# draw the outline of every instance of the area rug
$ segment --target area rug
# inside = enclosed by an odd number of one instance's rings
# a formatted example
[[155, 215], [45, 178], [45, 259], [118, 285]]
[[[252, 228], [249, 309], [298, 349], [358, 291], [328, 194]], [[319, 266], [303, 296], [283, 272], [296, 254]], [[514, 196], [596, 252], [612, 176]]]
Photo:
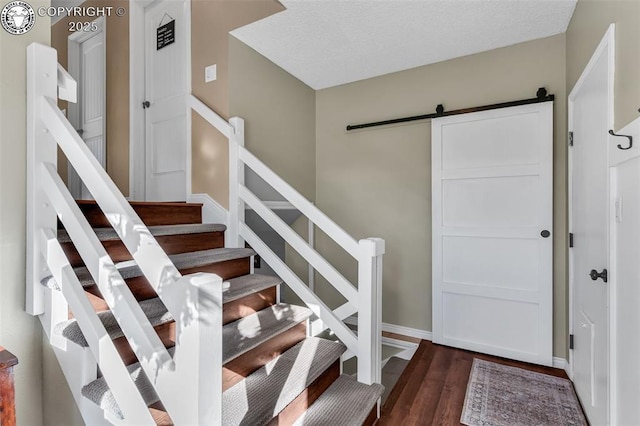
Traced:
[[482, 360], [475, 358], [468, 384], [461, 420], [462, 424], [470, 426], [526, 426], [543, 425], [564, 426], [572, 425], [587, 426], [586, 421], [571, 382], [565, 379]]

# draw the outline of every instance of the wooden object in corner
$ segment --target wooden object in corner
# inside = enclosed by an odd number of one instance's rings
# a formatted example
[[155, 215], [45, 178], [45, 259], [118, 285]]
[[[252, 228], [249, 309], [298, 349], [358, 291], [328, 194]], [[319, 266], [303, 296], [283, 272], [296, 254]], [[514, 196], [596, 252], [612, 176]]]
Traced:
[[0, 347], [0, 424], [3, 426], [15, 426], [16, 422], [15, 409], [15, 396], [13, 372], [13, 367], [18, 364], [18, 359], [12, 354], [1, 346]]

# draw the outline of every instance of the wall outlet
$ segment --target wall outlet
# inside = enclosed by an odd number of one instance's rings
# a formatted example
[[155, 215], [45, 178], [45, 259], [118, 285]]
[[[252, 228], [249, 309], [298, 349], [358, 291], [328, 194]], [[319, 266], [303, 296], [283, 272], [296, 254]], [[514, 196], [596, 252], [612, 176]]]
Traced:
[[205, 67], [205, 83], [212, 82], [210, 81], [215, 81], [217, 78], [217, 66], [218, 65], [215, 64]]

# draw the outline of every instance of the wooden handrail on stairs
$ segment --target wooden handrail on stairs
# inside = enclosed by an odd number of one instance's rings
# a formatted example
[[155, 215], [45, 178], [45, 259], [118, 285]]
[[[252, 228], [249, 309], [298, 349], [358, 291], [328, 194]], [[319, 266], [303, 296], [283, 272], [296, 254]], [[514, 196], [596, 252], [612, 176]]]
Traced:
[[18, 358], [0, 345], [0, 424], [4, 426], [13, 426], [16, 424], [15, 407], [15, 394], [13, 372], [14, 366], [18, 364]]

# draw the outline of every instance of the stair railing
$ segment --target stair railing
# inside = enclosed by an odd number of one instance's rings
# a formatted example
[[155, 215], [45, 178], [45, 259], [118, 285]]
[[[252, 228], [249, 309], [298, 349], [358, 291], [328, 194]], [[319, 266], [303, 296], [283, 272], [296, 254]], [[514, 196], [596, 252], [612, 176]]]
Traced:
[[[312, 327], [312, 334], [317, 334], [328, 327], [347, 347], [348, 353], [357, 356], [358, 363], [357, 376], [359, 381], [368, 384], [381, 382], [381, 308], [382, 258], [385, 251], [385, 241], [379, 238], [368, 238], [357, 241], [326, 215], [244, 147], [244, 119], [234, 116], [228, 122], [191, 94], [188, 98], [188, 105], [229, 139], [229, 210], [226, 239], [227, 245], [243, 248], [245, 241], [255, 250], [316, 315], [319, 319]], [[249, 168], [270, 185], [298, 210], [332, 239], [358, 262], [358, 283], [357, 287], [350, 282], [313, 247], [301, 237], [250, 190], [244, 185], [245, 167]], [[333, 310], [322, 301], [245, 223], [245, 207], [251, 208], [345, 298], [348, 302]], [[356, 335], [344, 322], [345, 318], [358, 313], [358, 331]]]
[[[27, 48], [27, 144], [28, 177], [27, 182], [27, 312], [40, 317], [83, 415], [89, 424], [90, 415], [78, 389], [94, 378], [99, 367], [125, 419], [108, 418], [112, 423], [156, 424], [110, 337], [90, 303], [58, 241], [56, 217], [62, 222], [139, 361], [146, 375], [169, 415], [176, 424], [220, 424], [222, 416], [222, 279], [214, 274], [195, 274], [183, 277], [57, 106], [58, 98], [76, 102], [76, 82], [57, 62], [57, 52], [50, 47], [35, 43]], [[58, 174], [56, 168], [58, 147], [62, 150], [131, 254], [133, 258], [176, 322], [176, 343], [173, 357], [167, 350]], [[52, 332], [55, 325], [66, 318], [68, 307], [77, 320], [95, 361], [91, 366], [87, 351], [79, 350]], [[43, 288], [40, 281], [49, 274], [53, 275], [63, 294]]]

